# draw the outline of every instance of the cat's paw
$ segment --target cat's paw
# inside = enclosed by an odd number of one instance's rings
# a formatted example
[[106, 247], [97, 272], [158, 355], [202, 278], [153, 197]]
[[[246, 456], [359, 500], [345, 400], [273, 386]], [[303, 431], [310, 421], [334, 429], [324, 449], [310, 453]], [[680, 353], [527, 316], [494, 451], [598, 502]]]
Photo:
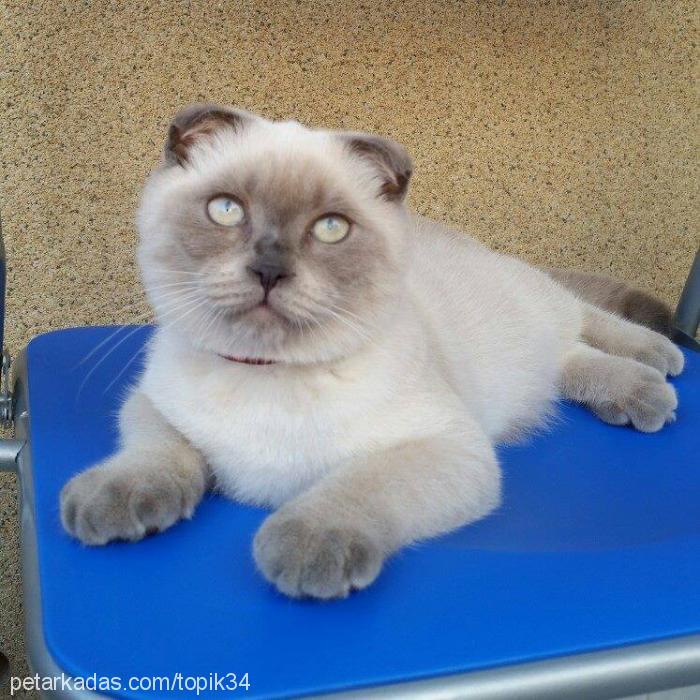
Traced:
[[639, 327], [634, 338], [634, 342], [630, 344], [628, 356], [659, 371], [664, 375], [678, 376], [682, 371], [684, 366], [684, 356], [680, 349], [670, 340], [664, 336], [648, 329]]
[[87, 470], [72, 478], [63, 488], [60, 497], [61, 520], [67, 532], [87, 545], [102, 545], [114, 540], [136, 541], [147, 535], [164, 530], [182, 518], [190, 518], [203, 494], [205, 483], [186, 478], [164, 465], [159, 468], [155, 465], [139, 467], [121, 462], [118, 456], [104, 464]]
[[622, 381], [619, 388], [615, 389], [614, 396], [594, 406], [593, 410], [603, 421], [615, 425], [632, 425], [638, 430], [644, 432], [656, 432], [666, 424], [674, 421], [676, 417], [675, 413], [678, 403], [675, 390], [665, 379], [661, 373], [651, 368], [638, 364], [626, 382]]
[[263, 575], [283, 593], [292, 597], [309, 597], [323, 599], [344, 598], [353, 590], [364, 588], [376, 578], [382, 566], [383, 556], [380, 549], [370, 537], [353, 528], [326, 526], [300, 516], [294, 516], [278, 513], [269, 517], [255, 536], [253, 550], [256, 563]]

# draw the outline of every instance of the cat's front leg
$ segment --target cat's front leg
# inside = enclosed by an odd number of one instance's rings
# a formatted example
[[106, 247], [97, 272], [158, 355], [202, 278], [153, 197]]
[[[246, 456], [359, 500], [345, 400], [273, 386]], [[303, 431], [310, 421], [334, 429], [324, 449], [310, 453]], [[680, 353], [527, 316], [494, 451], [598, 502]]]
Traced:
[[269, 517], [258, 532], [254, 541], [254, 556], [261, 573], [282, 592], [292, 597], [337, 598], [346, 596], [351, 590], [365, 587], [376, 578], [386, 557], [404, 545], [448, 531], [481, 518], [498, 505], [500, 498], [500, 470], [488, 439], [475, 424], [463, 430], [404, 444], [351, 461]]
[[583, 307], [583, 322], [581, 340], [588, 345], [611, 355], [630, 358], [654, 368], [664, 375], [678, 376], [684, 367], [684, 354], [666, 337], [648, 328], [636, 324], [586, 303]]
[[662, 372], [640, 361], [607, 353], [579, 342], [565, 355], [560, 382], [560, 388], [564, 396], [572, 400], [587, 405], [602, 421], [615, 425], [631, 425], [643, 432], [656, 432], [666, 424], [674, 421], [678, 402], [675, 390], [666, 380]]
[[209, 476], [208, 468], [203, 458], [162, 416], [142, 392], [136, 390], [124, 404], [120, 413], [121, 449], [105, 461], [77, 475], [66, 484], [60, 495], [61, 519], [65, 529], [76, 538], [89, 545], [101, 545], [114, 540], [137, 540], [153, 532], [161, 531], [183, 518], [189, 518], [205, 492]]

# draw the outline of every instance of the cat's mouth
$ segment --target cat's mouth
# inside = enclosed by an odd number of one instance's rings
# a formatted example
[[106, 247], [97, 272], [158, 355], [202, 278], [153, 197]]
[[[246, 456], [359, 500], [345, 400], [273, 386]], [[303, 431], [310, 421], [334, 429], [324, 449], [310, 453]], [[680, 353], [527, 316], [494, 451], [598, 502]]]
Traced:
[[275, 294], [268, 294], [230, 307], [227, 314], [230, 322], [256, 327], [261, 330], [277, 328], [292, 331], [296, 330], [309, 318], [309, 314], [304, 312], [294, 300], [289, 300]]
[[288, 317], [268, 296], [252, 305], [247, 309], [243, 311], [243, 315], [247, 318], [255, 322], [269, 323], [270, 321], [279, 320], [286, 322], [291, 322]]

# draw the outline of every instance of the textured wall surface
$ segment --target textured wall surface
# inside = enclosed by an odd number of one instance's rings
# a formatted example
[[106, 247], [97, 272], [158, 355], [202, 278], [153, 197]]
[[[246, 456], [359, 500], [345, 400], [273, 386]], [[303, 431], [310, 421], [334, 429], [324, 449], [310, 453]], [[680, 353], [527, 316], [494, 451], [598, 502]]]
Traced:
[[[405, 143], [416, 159], [411, 204], [417, 210], [460, 226], [495, 247], [537, 262], [608, 271], [675, 300], [698, 242], [696, 61], [697, 3], [691, 0], [593, 0], [494, 2], [410, 0], [406, 2], [259, 0], [255, 2], [33, 2], [6, 0], [1, 7], [1, 157], [0, 206], [10, 262], [8, 344], [15, 353], [33, 335], [60, 326], [135, 321], [148, 317], [133, 265], [133, 213], [142, 179], [157, 159], [168, 120], [182, 104], [204, 99], [239, 105], [275, 118], [293, 117], [312, 124], [383, 132]], [[0, 474], [0, 645], [12, 658], [15, 672], [23, 671], [14, 478]]]

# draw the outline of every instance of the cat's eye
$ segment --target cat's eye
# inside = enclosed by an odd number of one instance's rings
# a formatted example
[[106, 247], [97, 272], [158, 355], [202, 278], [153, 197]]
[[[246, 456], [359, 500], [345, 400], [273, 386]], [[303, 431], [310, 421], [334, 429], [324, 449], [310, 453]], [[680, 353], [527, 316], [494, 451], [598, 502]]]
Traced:
[[313, 224], [312, 231], [313, 236], [318, 240], [324, 243], [337, 243], [346, 238], [350, 230], [350, 221], [339, 215], [334, 214], [324, 216], [320, 218]]
[[208, 202], [207, 207], [208, 214], [212, 221], [220, 225], [229, 227], [239, 225], [245, 217], [245, 213], [243, 207], [237, 200], [229, 196], [223, 195], [215, 197]]

